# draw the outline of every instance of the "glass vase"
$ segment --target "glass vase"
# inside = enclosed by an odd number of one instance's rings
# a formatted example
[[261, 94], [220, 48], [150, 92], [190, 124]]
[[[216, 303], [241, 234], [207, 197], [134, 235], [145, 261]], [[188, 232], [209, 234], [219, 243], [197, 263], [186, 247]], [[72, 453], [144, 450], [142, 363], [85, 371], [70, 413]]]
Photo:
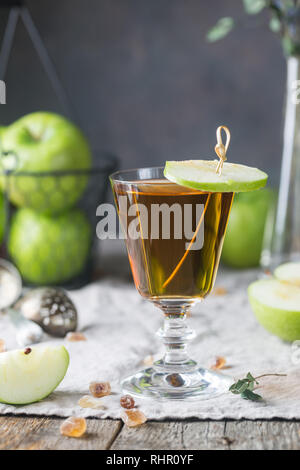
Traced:
[[300, 260], [300, 62], [298, 56], [292, 56], [287, 59], [287, 82], [283, 139], [283, 149], [281, 173], [277, 207], [273, 231], [273, 235], [269, 241], [269, 245], [263, 250], [262, 261], [263, 266], [267, 266], [272, 269], [284, 262]]

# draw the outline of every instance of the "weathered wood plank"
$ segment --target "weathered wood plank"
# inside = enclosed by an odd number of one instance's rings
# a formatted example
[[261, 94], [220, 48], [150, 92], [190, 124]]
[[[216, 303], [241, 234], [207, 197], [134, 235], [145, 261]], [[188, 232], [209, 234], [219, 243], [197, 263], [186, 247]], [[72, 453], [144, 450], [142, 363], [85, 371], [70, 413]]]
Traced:
[[62, 420], [58, 418], [40, 418], [18, 417], [0, 417], [0, 449], [5, 450], [70, 450], [74, 449], [79, 450], [101, 450], [108, 449], [111, 445], [122, 426], [121, 421], [88, 419], [87, 422], [87, 433], [81, 438], [70, 438], [60, 435], [59, 428]]
[[300, 450], [300, 438], [299, 434], [300, 426], [300, 422], [274, 421], [234, 421], [226, 423], [225, 434], [233, 442], [229, 445], [231, 449], [235, 449], [266, 450]]
[[119, 421], [87, 419], [87, 434], [80, 439], [63, 437], [58, 431], [62, 420], [58, 418], [48, 418], [16, 417], [9, 416], [0, 418], [0, 449], [45, 450], [65, 450], [72, 449], [83, 450], [87, 449], [96, 450], [108, 449], [119, 450], [134, 450], [138, 449], [157, 450], [215, 450], [232, 449], [285, 450], [300, 449], [300, 422], [274, 421], [190, 421], [168, 422], [148, 422], [138, 428], [128, 428]]
[[43, 426], [43, 425], [47, 418], [38, 418], [38, 419], [30, 417], [23, 418], [15, 417], [0, 417], [0, 450], [11, 449], [16, 448], [21, 441], [27, 437], [29, 438], [37, 432], [39, 428]]
[[124, 426], [112, 446], [112, 449], [118, 450], [135, 449], [160, 450], [182, 450], [187, 449], [191, 450], [206, 449], [227, 449], [227, 444], [223, 441], [225, 422], [201, 422], [149, 422], [138, 428], [127, 428]]
[[300, 449], [300, 437], [298, 432], [300, 429], [300, 422], [268, 421], [234, 421], [230, 422], [218, 421], [198, 422], [151, 422], [145, 423], [141, 428], [127, 428], [124, 426], [112, 445], [112, 449], [117, 450], [132, 450], [137, 449], [160, 450], [176, 450], [180, 449], [195, 450], [227, 450], [250, 449], [267, 450]]
[[182, 427], [180, 423], [170, 423], [166, 422], [162, 423], [158, 422], [148, 422], [137, 428], [127, 428], [125, 425], [112, 445], [110, 449], [117, 450], [126, 450], [143, 449], [148, 450], [173, 449], [175, 450], [183, 448], [182, 435]]

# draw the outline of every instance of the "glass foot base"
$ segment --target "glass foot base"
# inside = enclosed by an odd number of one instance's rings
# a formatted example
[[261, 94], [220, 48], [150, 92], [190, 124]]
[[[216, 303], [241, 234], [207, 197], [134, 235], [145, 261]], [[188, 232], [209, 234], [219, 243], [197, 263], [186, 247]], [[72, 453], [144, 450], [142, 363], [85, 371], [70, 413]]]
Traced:
[[191, 399], [202, 400], [210, 399], [228, 391], [229, 387], [233, 382], [232, 378], [214, 371], [199, 367], [192, 370], [176, 372], [162, 371], [154, 367], [149, 367], [123, 380], [122, 385], [123, 392], [137, 397], [144, 398], [166, 399], [177, 400]]

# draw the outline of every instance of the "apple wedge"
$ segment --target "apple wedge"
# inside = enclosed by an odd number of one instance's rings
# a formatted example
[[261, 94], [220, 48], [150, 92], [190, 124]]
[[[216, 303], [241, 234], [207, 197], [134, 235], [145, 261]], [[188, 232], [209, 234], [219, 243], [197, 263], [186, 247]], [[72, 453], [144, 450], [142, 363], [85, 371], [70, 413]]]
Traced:
[[39, 401], [46, 397], [55, 390], [63, 379], [67, 371], [69, 363], [69, 355], [65, 347], [61, 346], [54, 347], [46, 346], [47, 347], [38, 346], [30, 348], [5, 352], [0, 354], [0, 402], [15, 405], [27, 404]]
[[274, 279], [268, 279], [266, 280], [259, 280], [249, 285], [248, 292], [249, 300], [255, 315], [258, 321], [265, 329], [284, 340], [289, 341], [300, 339], [300, 287]]
[[290, 262], [281, 265], [276, 268], [274, 272], [274, 276], [279, 280], [287, 282], [297, 286], [300, 287], [300, 263], [298, 262]]

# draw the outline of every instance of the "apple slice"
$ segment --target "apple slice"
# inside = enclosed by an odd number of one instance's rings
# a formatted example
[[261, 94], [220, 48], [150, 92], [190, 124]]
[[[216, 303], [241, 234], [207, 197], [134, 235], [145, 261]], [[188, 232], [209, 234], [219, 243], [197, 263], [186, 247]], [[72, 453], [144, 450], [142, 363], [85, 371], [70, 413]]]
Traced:
[[258, 280], [251, 284], [248, 289], [249, 300], [256, 317], [259, 322], [265, 329], [283, 339], [289, 341], [300, 339], [300, 288], [294, 285], [274, 279]]
[[289, 262], [281, 265], [275, 269], [274, 274], [275, 277], [279, 280], [287, 282], [295, 285], [299, 287], [300, 287], [300, 263], [293, 262]]
[[216, 192], [243, 192], [255, 190], [264, 187], [267, 181], [268, 175], [257, 168], [250, 167], [243, 165], [225, 162], [222, 171], [220, 175], [216, 173], [217, 160], [212, 161], [208, 160], [188, 160], [184, 161], [167, 161], [165, 165], [164, 176], [169, 180], [183, 186], [193, 188], [201, 191]]
[[48, 346], [44, 347], [38, 346], [21, 350], [16, 350], [5, 352], [0, 354], [0, 402], [10, 404], [17, 405], [33, 403], [41, 400], [54, 391], [63, 379], [67, 371], [69, 363], [69, 355], [65, 347], [61, 346], [53, 347]]

